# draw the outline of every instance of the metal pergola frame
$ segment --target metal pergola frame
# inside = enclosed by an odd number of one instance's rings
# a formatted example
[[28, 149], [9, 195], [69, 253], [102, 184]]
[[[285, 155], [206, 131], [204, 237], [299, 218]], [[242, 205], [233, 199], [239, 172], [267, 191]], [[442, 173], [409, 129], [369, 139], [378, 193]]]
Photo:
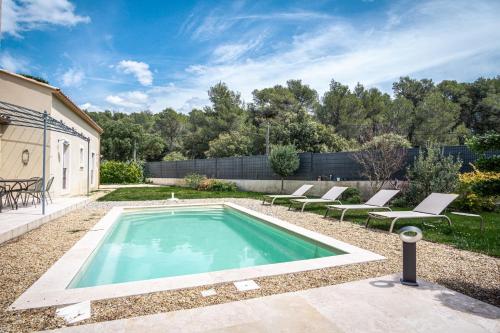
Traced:
[[46, 177], [46, 159], [47, 137], [47, 131], [51, 131], [66, 134], [77, 137], [87, 142], [87, 195], [89, 194], [90, 168], [90, 138], [72, 128], [60, 121], [50, 116], [47, 111], [41, 112], [9, 103], [0, 101], [0, 125], [24, 127], [39, 129], [43, 130], [42, 185], [42, 214], [45, 215], [46, 193], [45, 195]]

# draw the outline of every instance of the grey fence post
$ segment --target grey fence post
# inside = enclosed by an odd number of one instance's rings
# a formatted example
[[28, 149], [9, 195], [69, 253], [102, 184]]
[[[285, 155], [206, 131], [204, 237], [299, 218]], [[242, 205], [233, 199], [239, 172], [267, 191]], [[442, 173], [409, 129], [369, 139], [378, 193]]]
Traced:
[[218, 158], [215, 158], [215, 178], [218, 179]]
[[243, 157], [240, 157], [240, 168], [239, 179], [243, 179]]
[[314, 179], [313, 172], [314, 168], [313, 164], [314, 158], [314, 153], [311, 152], [310, 155], [310, 164], [309, 175], [310, 179]]

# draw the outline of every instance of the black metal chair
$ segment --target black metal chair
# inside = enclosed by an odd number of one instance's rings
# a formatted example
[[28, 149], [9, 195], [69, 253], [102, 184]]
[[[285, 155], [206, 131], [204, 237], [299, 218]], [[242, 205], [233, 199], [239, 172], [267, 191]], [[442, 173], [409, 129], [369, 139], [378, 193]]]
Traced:
[[40, 202], [40, 198], [39, 195], [42, 191], [42, 178], [38, 177], [32, 177], [31, 180], [34, 180], [27, 187], [26, 189], [21, 190], [19, 196], [25, 195], [24, 196], [24, 197], [23, 203], [26, 207], [30, 196], [31, 198], [32, 196], [32, 202], [35, 206], [36, 208], [36, 201]]
[[4, 182], [2, 182], [3, 177], [0, 177], [0, 213], [1, 213], [4, 206], [4, 197], [5, 199], [5, 206], [11, 205], [13, 208], [13, 205], [11, 201], [10, 193], [10, 189], [8, 185]]
[[7, 191], [5, 187], [0, 184], [0, 213], [1, 213], [3, 208], [3, 204], [4, 196], [7, 197]]
[[[46, 194], [50, 200], [51, 203], [53, 203], [50, 193], [50, 191], [52, 184], [54, 180], [54, 176], [51, 176], [46, 185], [45, 190]], [[47, 202], [48, 204], [48, 201]]]

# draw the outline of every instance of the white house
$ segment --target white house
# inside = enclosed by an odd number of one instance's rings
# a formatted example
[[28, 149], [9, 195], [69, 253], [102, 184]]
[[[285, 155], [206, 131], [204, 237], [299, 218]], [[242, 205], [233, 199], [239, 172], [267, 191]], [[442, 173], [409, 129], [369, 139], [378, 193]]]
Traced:
[[[47, 178], [54, 176], [51, 192], [52, 196], [70, 196], [86, 194], [87, 188], [87, 176], [89, 176], [90, 190], [98, 189], [99, 180], [100, 135], [103, 131], [89, 116], [76, 105], [58, 88], [0, 69], [0, 102], [9, 103], [43, 113], [45, 110], [52, 117], [74, 129], [90, 139], [89, 144], [80, 137], [54, 131], [47, 131], [47, 142], [46, 171]], [[28, 178], [42, 175], [42, 157], [43, 129], [17, 126], [0, 121], [0, 178]], [[87, 157], [89, 161], [87, 168]]]

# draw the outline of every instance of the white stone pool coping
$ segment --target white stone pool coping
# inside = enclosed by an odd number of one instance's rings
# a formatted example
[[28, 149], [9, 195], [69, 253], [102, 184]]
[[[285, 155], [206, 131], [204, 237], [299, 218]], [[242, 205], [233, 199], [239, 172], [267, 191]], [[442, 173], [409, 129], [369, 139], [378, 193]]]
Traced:
[[[17, 310], [71, 304], [79, 302], [113, 298], [208, 285], [297, 272], [385, 259], [385, 257], [324, 235], [303, 228], [270, 216], [252, 210], [230, 202], [223, 203], [175, 204], [176, 205], [114, 207], [45, 273], [10, 306], [8, 310]], [[101, 242], [120, 215], [125, 212], [140, 210], [162, 210], [188, 206], [228, 207], [247, 214], [282, 229], [308, 239], [339, 250], [346, 253], [335, 256], [233, 269], [203, 273], [120, 283], [82, 288], [66, 289], [85, 262]]]

